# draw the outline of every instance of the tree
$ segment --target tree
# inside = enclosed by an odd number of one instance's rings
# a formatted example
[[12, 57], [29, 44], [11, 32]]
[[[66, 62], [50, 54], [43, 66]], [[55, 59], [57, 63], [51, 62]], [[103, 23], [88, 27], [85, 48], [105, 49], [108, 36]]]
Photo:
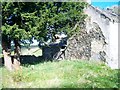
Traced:
[[[10, 50], [11, 41], [14, 41], [15, 47], [14, 53], [15, 52], [14, 64], [18, 66], [20, 65], [20, 56], [20, 43], [25, 40], [27, 40], [31, 41], [33, 37], [39, 41], [45, 41], [47, 40], [47, 36], [48, 34], [51, 35], [53, 41], [54, 39], [54, 37], [57, 32], [63, 32], [63, 31], [68, 34], [69, 37], [73, 34], [79, 30], [77, 28], [73, 29], [74, 26], [81, 21], [83, 22], [86, 16], [83, 11], [83, 10], [87, 5], [87, 3], [83, 2], [2, 2], [2, 37], [5, 37], [3, 38], [2, 39], [2, 46], [4, 54], [4, 60], [7, 64], [8, 61], [7, 58], [10, 58], [10, 53], [9, 48]], [[7, 52], [7, 57], [5, 57], [5, 55]], [[12, 62], [8, 62], [11, 63], [12, 66]], [[5, 65], [6, 67], [9, 65]], [[8, 68], [10, 68], [9, 66]]]

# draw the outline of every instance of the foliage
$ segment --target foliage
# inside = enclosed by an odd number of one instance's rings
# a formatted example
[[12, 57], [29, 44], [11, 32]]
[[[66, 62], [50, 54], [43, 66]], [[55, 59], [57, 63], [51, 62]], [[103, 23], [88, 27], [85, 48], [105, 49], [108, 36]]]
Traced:
[[11, 39], [16, 38], [22, 40], [26, 40], [26, 39], [30, 40], [34, 37], [38, 40], [46, 40], [46, 36], [49, 34], [53, 36], [54, 36], [55, 33], [63, 31], [67, 33], [70, 37], [73, 33], [72, 28], [74, 27], [76, 23], [80, 21], [84, 21], [84, 20], [86, 16], [83, 12], [83, 10], [87, 5], [87, 3], [83, 2], [2, 2], [2, 30], [4, 34], [8, 35]]
[[119, 83], [118, 82], [118, 71], [120, 70], [112, 70], [103, 63], [96, 61], [83, 61], [77, 60], [79, 61], [74, 61], [64, 60], [66, 61], [54, 62], [46, 62], [34, 65], [25, 65], [23, 66], [21, 71], [13, 72], [12, 73], [8, 72], [7, 71], [6, 69], [2, 68], [3, 74], [3, 84], [2, 84], [4, 88], [11, 88], [9, 87], [18, 88], [118, 88]]

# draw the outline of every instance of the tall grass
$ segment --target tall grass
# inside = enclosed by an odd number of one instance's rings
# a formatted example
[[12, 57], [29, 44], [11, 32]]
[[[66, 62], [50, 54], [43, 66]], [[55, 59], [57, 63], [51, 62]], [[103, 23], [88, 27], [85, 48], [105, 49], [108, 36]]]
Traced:
[[9, 72], [4, 68], [2, 68], [2, 72], [3, 78], [2, 87], [7, 88], [118, 88], [119, 83], [118, 82], [118, 70], [112, 70], [103, 63], [99, 62], [85, 61], [75, 60], [77, 61], [62, 60], [64, 61], [54, 62], [46, 62], [34, 65], [24, 65], [22, 68], [22, 70], [14, 72]]

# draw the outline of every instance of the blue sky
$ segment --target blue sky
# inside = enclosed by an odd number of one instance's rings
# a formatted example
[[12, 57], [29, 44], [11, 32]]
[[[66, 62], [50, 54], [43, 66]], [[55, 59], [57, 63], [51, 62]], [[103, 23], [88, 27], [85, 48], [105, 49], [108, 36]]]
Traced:
[[119, 2], [120, 0], [90, 0], [93, 2]]
[[[98, 7], [103, 8], [110, 7], [114, 5], [118, 5], [118, 3], [120, 0], [92, 0], [92, 5]], [[120, 6], [120, 3], [119, 4]]]

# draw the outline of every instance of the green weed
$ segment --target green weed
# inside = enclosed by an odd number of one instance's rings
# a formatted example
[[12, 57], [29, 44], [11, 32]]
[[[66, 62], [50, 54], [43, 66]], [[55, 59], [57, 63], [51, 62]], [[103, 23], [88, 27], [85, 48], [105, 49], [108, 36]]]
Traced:
[[9, 72], [4, 68], [1, 69], [3, 74], [3, 79], [2, 86], [5, 88], [11, 87], [18, 88], [117, 88], [119, 87], [118, 78], [118, 71], [120, 70], [112, 70], [103, 63], [94, 61], [83, 61], [79, 60], [75, 61], [63, 60], [64, 61], [54, 62], [46, 62], [37, 64], [33, 66], [33, 65], [22, 66], [22, 70], [21, 71], [13, 72]]

